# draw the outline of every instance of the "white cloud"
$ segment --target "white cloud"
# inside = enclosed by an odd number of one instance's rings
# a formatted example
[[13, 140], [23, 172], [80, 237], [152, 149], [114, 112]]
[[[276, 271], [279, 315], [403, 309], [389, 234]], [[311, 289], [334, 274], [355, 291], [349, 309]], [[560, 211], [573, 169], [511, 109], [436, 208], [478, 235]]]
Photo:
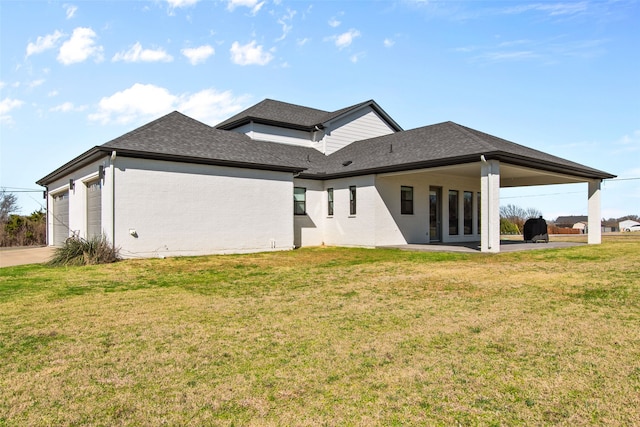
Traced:
[[22, 106], [24, 103], [23, 101], [9, 98], [4, 98], [0, 103], [0, 123], [9, 124], [13, 123], [13, 119], [8, 113], [13, 110]]
[[113, 62], [121, 61], [128, 62], [172, 62], [174, 58], [162, 49], [158, 49], [154, 50], [150, 49], [143, 49], [141, 43], [137, 42], [128, 50], [116, 53], [112, 59]]
[[187, 57], [192, 65], [196, 65], [204, 62], [209, 57], [215, 53], [215, 51], [213, 47], [209, 45], [205, 45], [195, 48], [188, 48], [182, 49], [181, 53], [186, 57]]
[[16, 108], [18, 108], [24, 104], [25, 103], [23, 101], [9, 98], [6, 98], [1, 101], [0, 102], [0, 115], [3, 115], [7, 113]]
[[334, 28], [338, 27], [341, 23], [342, 22], [338, 20], [334, 17], [333, 17], [328, 21], [328, 25]]
[[52, 90], [54, 91], [50, 91], [47, 95], [49, 97], [54, 97], [58, 95], [60, 93], [56, 90]]
[[287, 9], [287, 14], [285, 15], [277, 21], [282, 27], [283, 34], [275, 41], [281, 41], [285, 39], [293, 27], [291, 23], [293, 19], [297, 12], [293, 10]]
[[179, 8], [191, 6], [196, 4], [199, 0], [167, 0], [167, 2], [170, 6], [172, 8]]
[[65, 102], [61, 104], [51, 108], [49, 111], [54, 112], [61, 112], [65, 113], [67, 112], [82, 111], [86, 110], [87, 106], [80, 106], [76, 107], [73, 103], [69, 102]]
[[335, 44], [339, 49], [343, 49], [351, 45], [354, 39], [360, 36], [362, 34], [357, 30], [351, 29], [346, 32], [336, 36], [328, 38], [332, 40], [336, 43]]
[[6, 85], [7, 84], [3, 81], [0, 81], [0, 89], [4, 88]]
[[83, 62], [93, 56], [97, 63], [103, 60], [103, 47], [95, 44], [96, 33], [90, 28], [83, 27], [79, 27], [74, 30], [70, 39], [63, 43], [60, 49], [58, 57], [58, 61], [65, 65], [69, 65], [75, 63]]
[[385, 38], [383, 42], [384, 46], [388, 48], [394, 46], [395, 42], [394, 40], [387, 38]]
[[203, 122], [213, 125], [218, 123], [238, 112], [244, 108], [244, 104], [247, 99], [246, 96], [235, 97], [231, 91], [219, 92], [213, 89], [206, 89], [190, 95], [182, 96], [178, 104], [177, 109], [187, 115]]
[[583, 2], [547, 3], [543, 3], [525, 4], [509, 8], [504, 10], [504, 13], [509, 14], [517, 14], [532, 11], [536, 11], [546, 13], [551, 16], [570, 15], [582, 13], [588, 10], [588, 2], [582, 1]]
[[34, 88], [42, 85], [46, 81], [43, 79], [37, 79], [39, 80], [35, 80], [28, 83], [27, 86], [30, 88]]
[[353, 63], [356, 63], [361, 59], [365, 57], [365, 53], [364, 52], [360, 52], [360, 53], [355, 54], [350, 57], [350, 61]]
[[34, 54], [38, 54], [43, 52], [46, 50], [51, 49], [56, 47], [58, 42], [63, 35], [63, 33], [57, 30], [52, 34], [38, 37], [35, 43], [28, 43], [26, 50], [26, 55], [27, 57]]
[[171, 111], [176, 102], [177, 97], [169, 93], [167, 89], [150, 84], [144, 84], [136, 83], [131, 87], [107, 97], [102, 98], [99, 103], [97, 112], [89, 115], [89, 119], [93, 121], [98, 121], [104, 124], [113, 122], [122, 124], [136, 121], [142, 117], [157, 117], [163, 114]]
[[263, 46], [257, 44], [256, 40], [245, 45], [241, 45], [237, 42], [233, 42], [231, 49], [230, 48], [232, 62], [239, 65], [266, 65], [273, 59], [273, 55], [269, 52], [263, 52]]
[[303, 46], [311, 40], [308, 38], [304, 38], [302, 39], [298, 39], [296, 42], [297, 45], [299, 46]]
[[102, 124], [117, 123], [123, 124], [156, 118], [176, 109], [198, 120], [211, 124], [215, 124], [241, 110], [246, 99], [244, 96], [235, 97], [231, 91], [219, 92], [213, 89], [207, 89], [191, 94], [173, 95], [165, 88], [149, 84], [136, 83], [129, 88], [102, 99], [99, 103], [97, 112], [89, 115], [89, 120], [101, 122]]
[[635, 130], [629, 134], [626, 134], [615, 143], [619, 148], [615, 151], [616, 153], [629, 152], [633, 152], [640, 151], [640, 130]]
[[65, 8], [66, 12], [66, 18], [69, 19], [73, 18], [78, 8], [77, 7], [77, 6], [70, 4], [64, 4], [63, 7]]
[[251, 9], [251, 14], [256, 15], [265, 3], [265, 1], [259, 2], [256, 0], [228, 0], [227, 9], [232, 12], [236, 7], [242, 6], [240, 7], [246, 7]]

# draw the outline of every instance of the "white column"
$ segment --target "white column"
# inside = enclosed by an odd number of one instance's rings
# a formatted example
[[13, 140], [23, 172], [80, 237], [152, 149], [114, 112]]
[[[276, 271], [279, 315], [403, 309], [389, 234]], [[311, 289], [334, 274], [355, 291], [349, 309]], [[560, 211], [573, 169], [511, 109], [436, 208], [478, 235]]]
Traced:
[[588, 182], [588, 244], [601, 244], [601, 180], [592, 180]]
[[500, 180], [500, 165], [498, 160], [490, 160], [481, 162], [481, 252], [500, 252], [500, 227], [499, 204]]

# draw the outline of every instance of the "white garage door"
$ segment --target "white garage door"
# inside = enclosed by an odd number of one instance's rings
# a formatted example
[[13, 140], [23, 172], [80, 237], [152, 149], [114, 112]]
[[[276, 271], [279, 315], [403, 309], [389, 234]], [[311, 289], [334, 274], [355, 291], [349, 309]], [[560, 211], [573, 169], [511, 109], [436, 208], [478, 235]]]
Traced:
[[53, 196], [53, 244], [56, 246], [62, 246], [67, 238], [69, 237], [69, 193], [67, 192], [60, 193]]
[[99, 237], [102, 235], [101, 212], [101, 182], [99, 179], [87, 183], [87, 238]]

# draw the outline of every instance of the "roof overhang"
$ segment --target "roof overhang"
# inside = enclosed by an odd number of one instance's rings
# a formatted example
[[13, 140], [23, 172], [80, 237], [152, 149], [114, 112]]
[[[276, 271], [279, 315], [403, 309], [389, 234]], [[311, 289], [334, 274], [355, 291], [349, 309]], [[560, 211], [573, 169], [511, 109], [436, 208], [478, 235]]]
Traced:
[[304, 168], [295, 166], [262, 164], [219, 159], [214, 159], [189, 156], [179, 156], [174, 154], [164, 153], [157, 153], [151, 152], [100, 146], [96, 146], [37, 181], [37, 185], [46, 186], [52, 182], [65, 176], [91, 163], [108, 156], [114, 151], [121, 157], [168, 161], [184, 163], [234, 167], [249, 169], [265, 170], [282, 172], [297, 173], [303, 172]]
[[[608, 179], [615, 178], [615, 175], [578, 165], [563, 165], [540, 161], [535, 159], [520, 157], [505, 153], [496, 152], [483, 155], [486, 160], [497, 160], [501, 162], [501, 186], [509, 187], [585, 182], [596, 179]], [[358, 169], [357, 161], [344, 166], [345, 171], [326, 173], [306, 174], [302, 172], [300, 177], [323, 180], [374, 174], [412, 173], [430, 171], [446, 171], [464, 176], [479, 177], [481, 164], [480, 156], [475, 154], [465, 156], [400, 164], [380, 167], [362, 168]], [[348, 171], [352, 165], [354, 168]]]

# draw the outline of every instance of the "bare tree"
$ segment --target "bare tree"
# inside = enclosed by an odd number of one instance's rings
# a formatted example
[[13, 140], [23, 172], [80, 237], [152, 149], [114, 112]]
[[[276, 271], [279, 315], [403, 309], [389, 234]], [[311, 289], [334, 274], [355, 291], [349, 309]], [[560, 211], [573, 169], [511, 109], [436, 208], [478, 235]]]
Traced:
[[525, 219], [535, 218], [539, 218], [543, 216], [542, 212], [536, 208], [535, 208], [530, 207], [526, 209], [526, 214]]
[[15, 194], [9, 193], [3, 188], [0, 191], [0, 224], [6, 224], [9, 218], [10, 214], [20, 209], [17, 203], [17, 197]]
[[525, 209], [518, 206], [509, 204], [510, 205], [502, 206], [500, 208], [500, 217], [505, 220], [514, 225], [521, 231], [527, 219], [534, 218], [542, 217], [542, 212], [535, 208], [529, 208]]

